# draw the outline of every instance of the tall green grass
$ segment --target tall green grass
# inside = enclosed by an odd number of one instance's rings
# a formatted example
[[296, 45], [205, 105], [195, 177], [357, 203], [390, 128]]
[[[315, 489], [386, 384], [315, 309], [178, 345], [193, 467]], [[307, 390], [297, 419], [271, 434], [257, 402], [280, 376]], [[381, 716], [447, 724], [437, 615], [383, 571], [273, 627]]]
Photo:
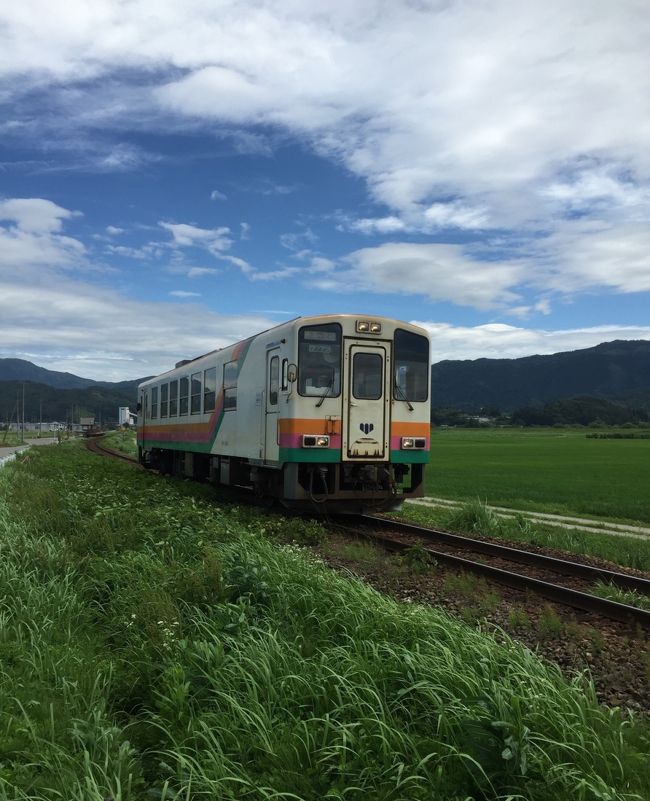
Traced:
[[[378, 799], [400, 801], [432, 799], [644, 799], [650, 794], [649, 735], [643, 722], [597, 705], [592, 685], [582, 677], [571, 682], [499, 633], [498, 639], [454, 621], [440, 611], [393, 602], [360, 582], [336, 575], [294, 546], [279, 545], [280, 525], [249, 511], [214, 507], [206, 488], [142, 474], [125, 465], [108, 463], [72, 445], [40, 452], [0, 474], [0, 697], [0, 798], [5, 799], [256, 799]], [[300, 523], [291, 523], [291, 537], [300, 536]]]
[[448, 530], [469, 534], [477, 534], [561, 550], [579, 555], [589, 555], [607, 560], [619, 565], [650, 571], [650, 539], [601, 533], [596, 530], [590, 531], [562, 528], [529, 520], [522, 514], [512, 518], [500, 517], [477, 498], [467, 502], [457, 509], [452, 509], [405, 503], [401, 515], [407, 520], [431, 526], [441, 526]]

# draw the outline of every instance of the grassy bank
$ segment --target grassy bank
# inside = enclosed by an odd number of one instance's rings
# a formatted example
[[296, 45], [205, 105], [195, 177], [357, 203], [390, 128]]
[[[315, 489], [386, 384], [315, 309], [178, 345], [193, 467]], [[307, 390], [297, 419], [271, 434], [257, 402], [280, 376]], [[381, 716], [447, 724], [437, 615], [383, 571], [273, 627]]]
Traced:
[[2, 659], [0, 725], [0, 798], [11, 799], [243, 799], [422, 799], [643, 799], [650, 794], [647, 727], [598, 706], [586, 681], [567, 683], [557, 671], [507, 640], [502, 644], [435, 611], [388, 600], [361, 583], [338, 576], [280, 539], [315, 539], [321, 532], [315, 524], [266, 518], [240, 508], [216, 508], [206, 487], [152, 476], [89, 454], [75, 444], [37, 451], [0, 472], [0, 655]]
[[529, 520], [522, 514], [512, 518], [501, 518], [477, 498], [456, 509], [440, 507], [430, 507], [413, 503], [405, 503], [399, 516], [409, 521], [464, 534], [486, 536], [526, 544], [531, 544], [546, 548], [557, 549], [571, 553], [596, 557], [620, 565], [650, 572], [650, 539], [617, 535], [552, 526]]
[[650, 522], [650, 497], [646, 491], [650, 481], [650, 440], [612, 439], [591, 439], [586, 437], [590, 429], [447, 429], [433, 428], [431, 444], [431, 461], [426, 473], [426, 494], [461, 500], [479, 498], [489, 504], [565, 514], [584, 514]]

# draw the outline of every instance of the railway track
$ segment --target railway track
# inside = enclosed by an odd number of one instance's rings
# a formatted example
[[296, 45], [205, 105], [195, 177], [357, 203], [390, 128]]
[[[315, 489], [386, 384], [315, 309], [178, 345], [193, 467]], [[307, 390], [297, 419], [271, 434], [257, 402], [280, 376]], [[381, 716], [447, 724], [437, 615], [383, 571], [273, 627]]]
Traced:
[[99, 455], [112, 457], [118, 459], [129, 462], [135, 465], [138, 465], [137, 460], [133, 457], [107, 447], [102, 442], [103, 437], [91, 437], [85, 440], [85, 444], [88, 450]]
[[[650, 580], [636, 576], [498, 544], [372, 515], [361, 515], [356, 518], [355, 535], [374, 541], [391, 551], [404, 552], [416, 545], [421, 546], [438, 562], [486, 577], [491, 580], [518, 590], [530, 591], [557, 603], [622, 622], [650, 629], [650, 611], [591, 594], [585, 590], [548, 580], [549, 575], [565, 577], [571, 582], [588, 586], [600, 580], [622, 589], [650, 596]], [[533, 575], [504, 567], [504, 563], [527, 566], [539, 575]], [[485, 555], [499, 564], [492, 564], [484, 560]], [[479, 559], [471, 558], [470, 554], [480, 554]]]

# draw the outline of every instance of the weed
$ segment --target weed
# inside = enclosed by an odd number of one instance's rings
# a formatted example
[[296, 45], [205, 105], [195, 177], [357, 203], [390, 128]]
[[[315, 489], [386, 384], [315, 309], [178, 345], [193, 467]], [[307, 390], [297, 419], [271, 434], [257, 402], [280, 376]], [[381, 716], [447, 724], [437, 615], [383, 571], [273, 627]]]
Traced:
[[530, 630], [531, 626], [531, 622], [527, 612], [522, 608], [518, 607], [514, 607], [509, 611], [508, 618], [508, 625], [511, 630]]
[[636, 607], [641, 609], [650, 610], [650, 597], [637, 592], [634, 590], [625, 590], [607, 582], [598, 581], [592, 589], [593, 594], [627, 605]]
[[477, 533], [486, 536], [499, 537], [503, 531], [501, 521], [493, 511], [484, 503], [477, 499], [463, 505], [463, 506], [448, 513], [447, 524], [450, 528], [470, 533]]
[[436, 567], [438, 563], [434, 556], [420, 543], [416, 543], [405, 551], [402, 557], [402, 562], [409, 571], [416, 574], [423, 574]]
[[538, 623], [538, 631], [542, 639], [553, 639], [557, 638], [562, 634], [563, 628], [563, 623], [561, 619], [551, 606], [546, 605], [541, 612]]

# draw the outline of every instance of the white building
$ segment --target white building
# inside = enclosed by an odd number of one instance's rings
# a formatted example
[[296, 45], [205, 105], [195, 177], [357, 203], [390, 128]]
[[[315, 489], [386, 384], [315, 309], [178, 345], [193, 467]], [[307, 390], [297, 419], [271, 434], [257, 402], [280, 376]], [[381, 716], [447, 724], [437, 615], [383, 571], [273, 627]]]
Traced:
[[129, 407], [119, 407], [118, 418], [118, 423], [120, 426], [127, 425], [135, 425], [137, 420], [137, 416], [135, 413], [131, 413]]

